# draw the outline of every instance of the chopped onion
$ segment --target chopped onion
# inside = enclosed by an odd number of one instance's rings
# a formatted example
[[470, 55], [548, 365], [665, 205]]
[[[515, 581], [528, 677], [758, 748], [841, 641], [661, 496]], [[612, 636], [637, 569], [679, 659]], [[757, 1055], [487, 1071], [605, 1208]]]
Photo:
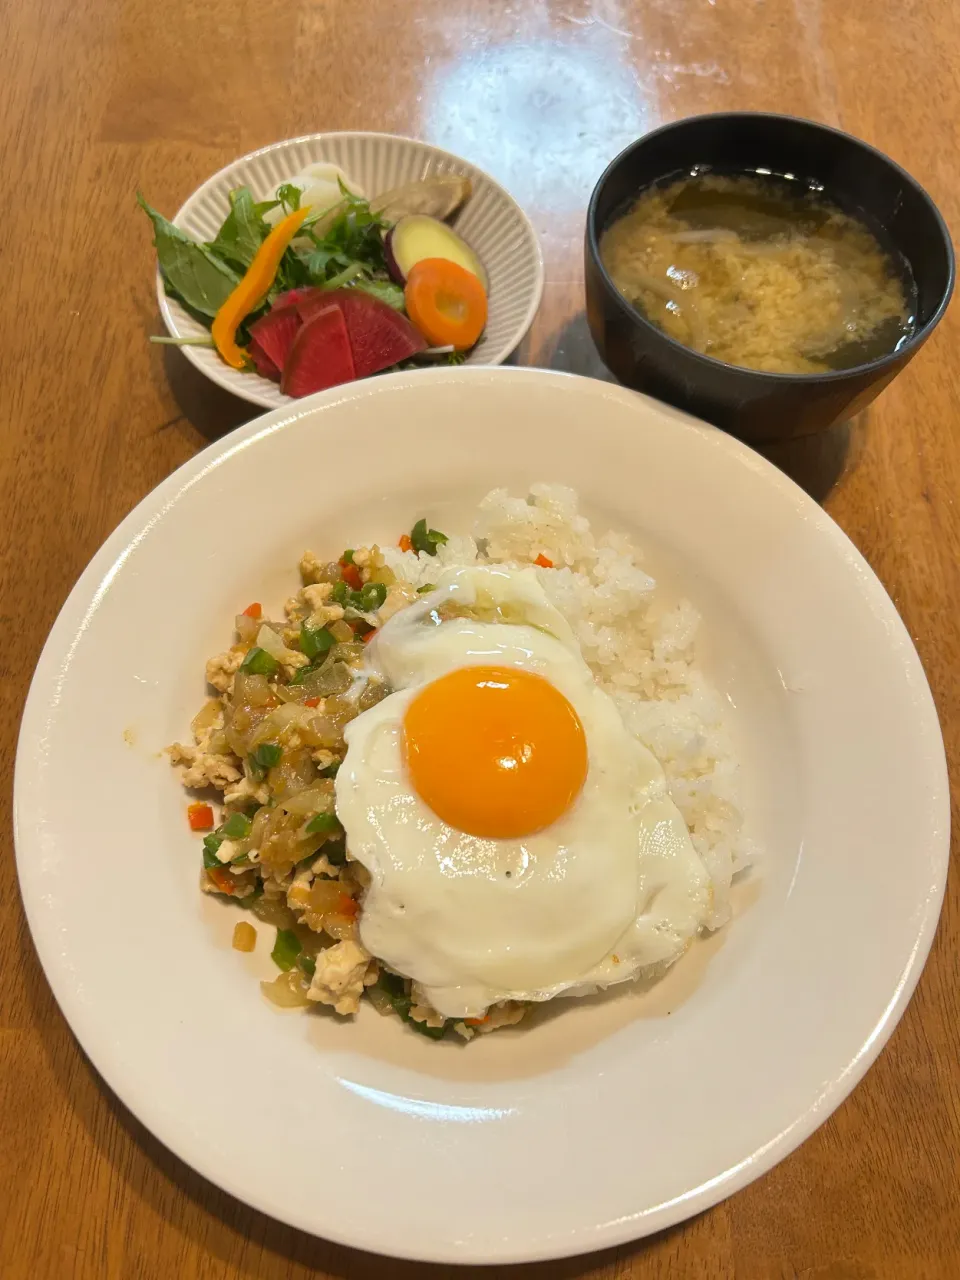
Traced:
[[303, 655], [296, 651], [291, 650], [284, 642], [281, 636], [270, 626], [262, 625], [257, 635], [256, 642], [257, 646], [263, 649], [278, 662], [290, 665], [297, 665], [303, 661]]
[[261, 991], [274, 1004], [282, 1008], [306, 1007], [310, 1004], [304, 985], [302, 976], [296, 967], [281, 974], [272, 982], [261, 982]]

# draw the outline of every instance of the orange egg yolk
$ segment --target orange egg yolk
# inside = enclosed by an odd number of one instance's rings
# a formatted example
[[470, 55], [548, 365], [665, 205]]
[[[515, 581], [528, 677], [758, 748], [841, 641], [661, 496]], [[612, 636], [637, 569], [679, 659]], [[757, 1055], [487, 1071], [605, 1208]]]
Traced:
[[587, 775], [587, 749], [582, 723], [569, 701], [545, 678], [518, 669], [478, 666], [458, 669], [425, 686], [410, 702], [403, 722], [404, 754], [413, 785], [422, 800], [447, 824], [468, 834], [491, 838], [518, 838], [541, 830], [559, 819], [576, 800]]

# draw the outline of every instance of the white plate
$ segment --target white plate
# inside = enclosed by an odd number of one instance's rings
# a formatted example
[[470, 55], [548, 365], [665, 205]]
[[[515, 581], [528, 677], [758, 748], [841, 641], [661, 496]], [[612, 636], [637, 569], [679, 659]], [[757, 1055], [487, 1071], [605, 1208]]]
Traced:
[[[608, 1246], [670, 1225], [725, 1197], [779, 1161], [831, 1113], [873, 1061], [908, 1002], [931, 943], [944, 885], [948, 843], [947, 776], [937, 717], [918, 657], [890, 600], [862, 557], [826, 515], [782, 474], [732, 438], [622, 388], [538, 370], [448, 369], [352, 383], [250, 423], [182, 467], [142, 502], [99, 551], [70, 596], [45, 646], [24, 715], [16, 773], [16, 840], [22, 891], [37, 948], [57, 1000], [91, 1060], [128, 1107], [179, 1156], [230, 1193], [295, 1226], [357, 1247], [421, 1259], [492, 1262], [553, 1257]], [[638, 535], [668, 589], [686, 591], [704, 611], [704, 662], [728, 696], [747, 778], [750, 831], [767, 848], [763, 872], [742, 889], [739, 916], [709, 944], [698, 944], [657, 989], [553, 1005], [530, 1030], [498, 1033], [466, 1046], [431, 1043], [366, 1007], [354, 1026], [323, 1015], [281, 1014], [261, 999], [254, 977], [271, 973], [269, 930], [250, 958], [229, 949], [234, 910], [199, 895], [197, 841], [185, 828], [185, 798], [159, 749], [184, 733], [203, 693], [203, 659], [225, 645], [235, 611], [254, 598], [275, 609], [292, 590], [302, 549], [333, 552], [371, 537], [390, 538], [421, 514], [448, 531], [465, 526], [474, 501], [496, 483], [519, 488], [538, 478], [573, 483], [597, 520]]]
[[[258, 200], [272, 198], [278, 186], [312, 163], [327, 161], [339, 165], [370, 198], [406, 183], [432, 175], [455, 174], [471, 178], [473, 194], [453, 222], [457, 231], [477, 253], [489, 276], [488, 321], [480, 341], [467, 357], [467, 364], [500, 364], [513, 352], [529, 329], [540, 303], [543, 287], [543, 258], [533, 225], [511, 196], [486, 173], [451, 153], [419, 141], [382, 133], [343, 132], [314, 134], [283, 141], [241, 157], [212, 176], [191, 195], [171, 221], [197, 240], [212, 240], [229, 210], [229, 191], [246, 184]], [[296, 403], [268, 379], [229, 368], [211, 348], [184, 346], [182, 352], [208, 378], [238, 396], [269, 409]], [[158, 270], [155, 283], [160, 312], [169, 333], [176, 337], [209, 337], [209, 329], [194, 320], [177, 301], [167, 297]]]

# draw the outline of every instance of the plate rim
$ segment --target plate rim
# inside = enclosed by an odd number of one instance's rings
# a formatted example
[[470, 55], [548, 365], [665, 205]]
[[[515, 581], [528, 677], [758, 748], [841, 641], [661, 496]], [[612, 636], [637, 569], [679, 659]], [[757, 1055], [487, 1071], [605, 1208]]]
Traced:
[[[181, 230], [180, 220], [187, 206], [208, 187], [222, 178], [237, 165], [257, 160], [262, 156], [295, 145], [332, 139], [357, 138], [404, 143], [427, 148], [439, 156], [470, 168], [504, 197], [517, 213], [520, 225], [528, 234], [534, 250], [535, 280], [529, 303], [518, 326], [516, 339], [508, 349], [499, 351], [495, 357], [473, 367], [494, 367], [505, 362], [526, 337], [541, 306], [545, 282], [545, 269], [542, 244], [530, 217], [509, 191], [490, 174], [467, 158], [427, 141], [400, 134], [371, 130], [338, 130], [314, 132], [279, 140], [234, 158], [208, 177], [187, 195], [170, 221]], [[256, 385], [262, 380], [258, 374], [248, 387], [235, 385], [223, 370], [204, 368], [191, 345], [177, 348], [199, 374], [236, 397], [270, 411], [279, 409]], [[154, 274], [154, 286], [160, 317], [170, 337], [184, 337], [175, 319], [158, 265]], [[292, 405], [299, 403], [297, 398], [285, 397], [286, 402]]]
[[[829, 514], [778, 468], [744, 444], [716, 428], [653, 400], [652, 407], [745, 461], [793, 502], [859, 573], [862, 588], [882, 619], [917, 689], [924, 716], [923, 736], [939, 766], [930, 781], [931, 802], [939, 811], [940, 848], [930, 850], [937, 877], [918, 917], [918, 936], [887, 1006], [851, 1060], [837, 1069], [814, 1102], [777, 1136], [735, 1165], [673, 1199], [615, 1220], [579, 1228], [577, 1241], [511, 1242], [506, 1248], [487, 1245], [468, 1259], [451, 1247], [405, 1249], [401, 1240], [378, 1254], [412, 1261], [480, 1265], [554, 1260], [625, 1244], [686, 1220], [720, 1202], [771, 1169], [804, 1142], [851, 1093], [884, 1048], [914, 993], [936, 935], [946, 883], [950, 850], [950, 799], [948, 765], [936, 706], [918, 652], [888, 592], [861, 552]], [[148, 1104], [125, 1079], [116, 1079], [111, 1064], [104, 1070], [99, 1048], [91, 1050], [78, 1028], [87, 1029], [86, 1010], [60, 975], [52, 939], [44, 934], [42, 885], [31, 881], [28, 831], [33, 826], [29, 806], [38, 782], [36, 766], [27, 749], [41, 727], [63, 658], [86, 626], [100, 595], [154, 520], [183, 491], [226, 458], [344, 396], [363, 397], [365, 383], [359, 382], [321, 392], [259, 416], [204, 448], [148, 492], [100, 545], [66, 598], [44, 644], [25, 701], [16, 751], [13, 793], [13, 828], [19, 887], [32, 941], [54, 998], [81, 1049], [108, 1087], [160, 1143], [211, 1183], [253, 1208], [312, 1236], [370, 1253], [369, 1245], [349, 1232], [338, 1233], [336, 1221], [325, 1224], [321, 1236], [315, 1224], [238, 1188], [207, 1160], [205, 1151], [197, 1155], [181, 1137], [156, 1126]], [[639, 397], [623, 388], [570, 373], [525, 367], [465, 366], [385, 375], [400, 382], [509, 380], [535, 383], [572, 381], [590, 386], [595, 394], [630, 404]]]

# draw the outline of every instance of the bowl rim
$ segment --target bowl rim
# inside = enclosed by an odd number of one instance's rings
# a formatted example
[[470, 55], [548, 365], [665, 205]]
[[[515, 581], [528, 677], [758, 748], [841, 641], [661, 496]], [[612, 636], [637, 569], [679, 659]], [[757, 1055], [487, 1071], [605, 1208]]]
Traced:
[[[587, 208], [586, 235], [588, 252], [607, 290], [621, 311], [646, 331], [657, 336], [673, 348], [707, 367], [757, 379], [772, 386], [833, 384], [844, 382], [864, 373], [881, 374], [892, 366], [906, 363], [924, 343], [942, 319], [950, 302], [956, 282], [956, 255], [947, 224], [936, 203], [923, 186], [892, 158], [871, 144], [841, 129], [803, 117], [764, 111], [722, 111], [686, 116], [666, 123], [642, 135], [622, 150], [609, 163], [594, 186]], [[755, 369], [721, 360], [694, 350], [673, 338], [655, 325], [625, 299], [606, 270], [599, 252], [597, 207], [605, 186], [621, 163], [656, 137], [684, 127], [721, 119], [733, 122], [762, 119], [782, 124], [798, 124], [818, 133], [833, 135], [875, 156], [916, 192], [928, 208], [939, 231], [947, 255], [947, 281], [940, 300], [933, 314], [902, 346], [869, 362], [825, 373], [783, 373]]]
[[[532, 249], [534, 280], [526, 308], [515, 329], [516, 337], [509, 349], [475, 367], [502, 365], [509, 358], [528, 334], [542, 303], [545, 281], [545, 269], [543, 249], [532, 219], [508, 189], [488, 172], [467, 157], [438, 146], [428, 140], [384, 131], [362, 130], [319, 130], [280, 139], [234, 157], [196, 185], [184, 198], [169, 222], [183, 230], [180, 220], [186, 208], [201, 190], [226, 177], [236, 166], [256, 160], [281, 148], [323, 140], [344, 139], [378, 140], [426, 148], [437, 156], [468, 167], [501, 195], [512, 209], [518, 225], [524, 231]], [[210, 370], [197, 360], [195, 349], [184, 344], [177, 349], [204, 378], [235, 396], [268, 412], [280, 407], [259, 390], [260, 375], [255, 375], [250, 387], [236, 386], [224, 370]], [[173, 337], [182, 336], [165, 290], [161, 271], [156, 263], [154, 274], [154, 287], [160, 319], [168, 334]], [[298, 402], [296, 398], [285, 397], [282, 404], [287, 407]]]

